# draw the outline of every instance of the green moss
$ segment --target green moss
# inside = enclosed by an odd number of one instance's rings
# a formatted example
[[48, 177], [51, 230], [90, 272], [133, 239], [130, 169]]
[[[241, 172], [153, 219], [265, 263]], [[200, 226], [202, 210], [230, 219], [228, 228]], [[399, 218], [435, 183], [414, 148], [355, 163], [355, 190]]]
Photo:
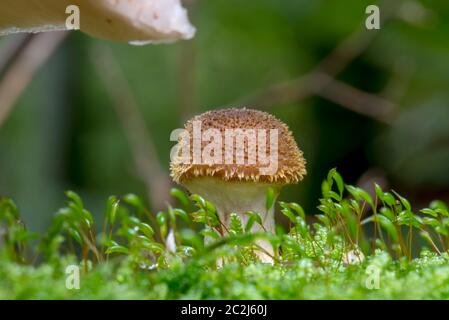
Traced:
[[[306, 223], [306, 215], [297, 203], [279, 203], [281, 211], [290, 221], [291, 228], [288, 232], [279, 227], [276, 234], [249, 234], [239, 220], [231, 225], [230, 236], [221, 237], [205, 245], [203, 235], [223, 234], [214, 205], [196, 195], [189, 198], [177, 189], [171, 193], [183, 203], [184, 208], [170, 208], [153, 219], [138, 196], [128, 195], [122, 198], [110, 197], [107, 202], [104, 222], [97, 228], [91, 214], [76, 193], [68, 192], [68, 205], [58, 212], [45, 235], [30, 234], [24, 227], [14, 203], [7, 199], [0, 199], [0, 299], [449, 299], [448, 226], [449, 213], [444, 203], [436, 201], [418, 213], [414, 212], [408, 200], [395, 193], [385, 192], [378, 187], [374, 196], [361, 189], [346, 185], [336, 171], [332, 170], [323, 185], [323, 196], [318, 207], [322, 214], [317, 216], [319, 223]], [[277, 253], [273, 265], [257, 261], [255, 240], [262, 237], [270, 241]], [[65, 284], [73, 273], [65, 268], [72, 265], [80, 268], [80, 289], [68, 289]]]

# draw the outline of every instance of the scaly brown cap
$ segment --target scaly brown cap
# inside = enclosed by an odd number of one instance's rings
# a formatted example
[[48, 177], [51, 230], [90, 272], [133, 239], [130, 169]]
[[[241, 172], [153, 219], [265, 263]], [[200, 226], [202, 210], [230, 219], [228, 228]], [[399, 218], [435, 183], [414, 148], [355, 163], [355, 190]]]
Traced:
[[[287, 125], [266, 112], [250, 109], [234, 109], [227, 109], [210, 111], [194, 117], [185, 124], [185, 130], [189, 133], [190, 161], [186, 164], [178, 152], [172, 160], [170, 167], [173, 180], [178, 183], [182, 183], [197, 177], [214, 177], [229, 181], [235, 181], [260, 182], [278, 184], [287, 184], [300, 182], [306, 174], [306, 162], [303, 156], [303, 152], [299, 149]], [[265, 129], [266, 133], [266, 154], [269, 160], [270, 150], [270, 129], [277, 129], [278, 137], [278, 148], [277, 171], [273, 174], [261, 174], [260, 169], [267, 167], [267, 163], [261, 163], [258, 155], [255, 163], [248, 164], [248, 145], [257, 145], [258, 140], [247, 136], [244, 146], [244, 164], [236, 164], [235, 157], [232, 164], [226, 164], [224, 160], [219, 163], [207, 164], [203, 163], [197, 164], [192, 163], [194, 149], [193, 144], [193, 129], [195, 121], [199, 121], [201, 125], [201, 132], [211, 129], [218, 129], [222, 137], [222, 154], [224, 159], [225, 153], [225, 129], [257, 129]], [[212, 140], [201, 139], [201, 153]], [[234, 143], [234, 155], [237, 140], [240, 135], [236, 133]]]

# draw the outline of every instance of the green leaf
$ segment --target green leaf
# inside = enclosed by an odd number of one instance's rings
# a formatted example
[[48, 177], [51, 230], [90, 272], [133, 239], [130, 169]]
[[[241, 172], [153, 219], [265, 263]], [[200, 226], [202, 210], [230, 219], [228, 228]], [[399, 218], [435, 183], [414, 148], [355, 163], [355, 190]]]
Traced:
[[206, 207], [206, 203], [205, 199], [200, 196], [201, 195], [196, 194], [192, 194], [190, 197], [191, 200], [195, 202], [196, 205], [204, 209]]
[[112, 225], [115, 223], [116, 215], [119, 205], [119, 202], [115, 196], [112, 196], [108, 198], [107, 202], [106, 213], [106, 217], [107, 219], [110, 223]]
[[196, 251], [193, 247], [189, 246], [178, 246], [177, 249], [177, 253], [182, 256], [185, 257], [193, 257], [196, 252]]
[[212, 203], [206, 202], [206, 206], [207, 208], [205, 211], [205, 215], [206, 219], [205, 223], [212, 227], [216, 227], [220, 225], [220, 224], [217, 213], [215, 207], [212, 207], [211, 204]]
[[281, 208], [281, 213], [285, 215], [292, 223], [296, 223], [296, 217], [292, 211], [291, 212], [290, 208], [283, 208], [282, 210]]
[[184, 210], [178, 208], [174, 208], [176, 209], [173, 209], [173, 213], [178, 216], [182, 218], [185, 221], [189, 223], [190, 221], [191, 223], [191, 221], [188, 215]]
[[420, 217], [414, 215], [412, 212], [404, 210], [398, 214], [397, 220], [400, 225], [412, 225], [418, 228], [421, 226], [422, 222], [421, 218], [418, 218]]
[[217, 212], [216, 208], [211, 202], [207, 201], [205, 201], [205, 207], [208, 212], [215, 216], [216, 216]]
[[341, 201], [341, 199], [340, 195], [333, 191], [329, 191], [328, 196], [333, 199], [337, 201]]
[[157, 215], [156, 218], [156, 220], [160, 228], [160, 233], [162, 237], [162, 238], [166, 238], [168, 232], [167, 219], [165, 212], [160, 211]]
[[351, 208], [359, 215], [362, 213], [361, 210], [361, 208], [358, 201], [354, 199], [350, 199], [349, 203], [350, 203]]
[[447, 236], [449, 235], [448, 230], [447, 228], [441, 225], [435, 227], [435, 231], [442, 235]]
[[1, 220], [5, 219], [9, 225], [20, 219], [20, 217], [18, 209], [14, 202], [11, 199], [5, 198], [0, 197], [0, 220]]
[[447, 211], [440, 209], [435, 209], [435, 212], [439, 214], [440, 215], [444, 216], [449, 217], [449, 213]]
[[318, 214], [320, 215], [316, 215], [316, 218], [321, 222], [327, 227], [329, 228], [331, 225], [331, 223], [329, 219], [326, 215]]
[[382, 207], [380, 211], [380, 215], [381, 214], [385, 216], [392, 222], [395, 220], [395, 216], [393, 212], [393, 211], [388, 208], [384, 207]]
[[392, 191], [400, 201], [403, 206], [406, 210], [410, 212], [411, 210], [411, 206], [408, 200], [401, 196], [397, 193], [394, 191]]
[[238, 214], [234, 213], [231, 213], [230, 216], [230, 232], [234, 234], [242, 234], [243, 232], [242, 222]]
[[394, 225], [389, 219], [382, 215], [378, 215], [377, 218], [377, 220], [380, 224], [387, 232], [395, 243], [396, 242], [398, 241], [398, 234], [396, 229]]
[[304, 209], [298, 204], [296, 203], [289, 203], [288, 206], [296, 212], [301, 218], [305, 219], [306, 217]]
[[127, 248], [123, 246], [115, 245], [117, 246], [112, 246], [110, 247], [106, 250], [106, 254], [119, 253], [126, 254], [130, 253], [129, 252], [128, 248]]
[[342, 205], [340, 210], [344, 218], [344, 220], [346, 224], [352, 239], [356, 239], [357, 227], [357, 223], [356, 216], [354, 215], [347, 202], [346, 202]]
[[154, 231], [152, 227], [146, 223], [144, 223], [140, 222], [138, 225], [139, 230], [147, 237], [151, 239], [153, 237], [154, 233]]
[[170, 194], [174, 197], [179, 200], [182, 205], [187, 206], [191, 203], [190, 202], [189, 198], [186, 194], [186, 193], [177, 188], [173, 188], [170, 190]]
[[250, 212], [245, 213], [250, 216], [249, 217], [247, 223], [245, 227], [245, 232], [247, 233], [251, 232], [251, 230], [255, 222], [256, 222], [260, 225], [262, 225], [262, 219], [258, 213], [250, 211]]
[[423, 219], [423, 223], [427, 225], [429, 225], [433, 227], [436, 227], [440, 225], [440, 223], [437, 219], [428, 217], [424, 217]]
[[344, 183], [343, 179], [339, 173], [338, 173], [336, 168], [332, 169], [331, 169], [328, 175], [328, 183], [330, 183], [329, 181], [331, 180], [335, 181], [338, 190], [340, 195], [340, 199], [343, 194], [344, 190]]
[[361, 196], [363, 200], [364, 200], [369, 204], [372, 206], [374, 205], [373, 200], [369, 193], [361, 189], [359, 189], [360, 196]]
[[82, 209], [83, 207], [83, 203], [80, 197], [74, 192], [69, 190], [69, 191], [66, 192], [66, 196], [71, 200], [72, 200], [75, 205], [76, 205], [78, 209]]
[[302, 218], [298, 216], [296, 218], [295, 226], [294, 228], [300, 233], [302, 237], [307, 238], [308, 238], [309, 234], [309, 229], [307, 224], [305, 220]]
[[272, 187], [269, 187], [267, 191], [266, 198], [266, 203], [265, 207], [266, 211], [268, 211], [273, 207], [274, 203], [275, 200], [277, 195], [277, 191]]
[[202, 209], [199, 210], [191, 213], [193, 221], [199, 223], [207, 223], [207, 220], [206, 211]]
[[172, 207], [170, 206], [172, 205], [168, 205], [168, 216], [170, 220], [170, 224], [172, 227], [176, 225], [176, 216], [174, 211]]
[[443, 201], [439, 200], [435, 200], [431, 202], [430, 207], [430, 208], [434, 210], [439, 209], [444, 211], [448, 211], [448, 207], [447, 206]]
[[79, 244], [82, 245], [84, 241], [83, 240], [80, 234], [76, 229], [72, 228], [71, 228], [67, 230], [69, 231], [68, 232], [73, 239]]
[[136, 195], [134, 194], [128, 194], [123, 197], [124, 202], [132, 206], [138, 210], [142, 212], [145, 208], [143, 201]]
[[202, 236], [211, 238], [216, 240], [221, 238], [219, 234], [215, 231], [211, 229], [205, 229], [200, 232], [200, 233]]
[[322, 190], [322, 194], [325, 199], [326, 199], [330, 198], [330, 194], [329, 194], [331, 190], [331, 189], [330, 185], [328, 181], [323, 181], [321, 188]]
[[183, 241], [184, 244], [189, 244], [193, 247], [198, 251], [202, 251], [204, 247], [204, 243], [203, 239], [199, 237], [197, 233], [189, 229], [185, 229], [181, 231], [181, 237]]
[[433, 210], [428, 208], [425, 208], [419, 211], [421, 212], [428, 215], [435, 217], [438, 217], [438, 213], [437, 212]]
[[383, 195], [382, 201], [386, 204], [390, 206], [390, 207], [394, 205], [395, 203], [395, 199], [393, 195], [391, 193], [385, 192]]
[[158, 253], [162, 253], [165, 251], [165, 247], [161, 244], [160, 243], [146, 240], [142, 240], [141, 243], [142, 247], [150, 251]]
[[374, 205], [372, 198], [369, 194], [369, 193], [364, 190], [360, 188], [349, 185], [346, 186], [346, 187], [349, 193], [358, 201], [363, 200], [365, 201], [372, 206]]
[[384, 195], [382, 188], [376, 183], [374, 183], [375, 188], [375, 192], [377, 196], [380, 200], [383, 200], [383, 193]]
[[261, 237], [261, 234], [249, 233], [244, 234], [232, 235], [224, 238], [222, 238], [218, 241], [217, 241], [210, 246], [208, 246], [208, 250], [210, 250], [216, 247], [221, 246], [226, 244], [230, 245], [245, 246], [251, 244], [257, 239]]

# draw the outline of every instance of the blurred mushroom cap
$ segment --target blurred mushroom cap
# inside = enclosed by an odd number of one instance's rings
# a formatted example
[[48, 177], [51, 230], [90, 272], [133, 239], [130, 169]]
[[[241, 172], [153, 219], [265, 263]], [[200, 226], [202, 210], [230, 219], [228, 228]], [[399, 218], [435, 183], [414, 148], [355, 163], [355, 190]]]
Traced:
[[[175, 154], [170, 165], [172, 178], [176, 182], [181, 184], [194, 178], [207, 177], [213, 177], [228, 181], [241, 181], [271, 183], [280, 185], [300, 182], [306, 174], [306, 161], [287, 125], [268, 113], [251, 109], [237, 109], [233, 108], [206, 112], [191, 119], [184, 125], [192, 145], [193, 126], [195, 122], [200, 122], [202, 132], [212, 129], [218, 129], [222, 137], [222, 143], [221, 150], [224, 158], [225, 152], [225, 129], [240, 129], [244, 132], [248, 129], [263, 129], [267, 132], [265, 149], [268, 159], [270, 152], [270, 129], [276, 129], [278, 138], [277, 153], [277, 171], [273, 174], [262, 175], [260, 169], [266, 167], [267, 163], [261, 163], [258, 155], [255, 163], [250, 164], [248, 160], [248, 145], [256, 145], [256, 150], [260, 149], [259, 132], [254, 139], [244, 133], [234, 133], [235, 141], [239, 139], [245, 139], [244, 148], [245, 159], [244, 164], [239, 164], [235, 161], [231, 164], [223, 163], [202, 163], [198, 164], [185, 162], [180, 156]], [[201, 140], [201, 151], [212, 142]], [[190, 151], [191, 159], [193, 159], [194, 146]], [[237, 141], [235, 144], [234, 155], [237, 151]]]
[[66, 8], [71, 5], [78, 6], [80, 13], [80, 30], [88, 34], [97, 37], [111, 40], [138, 44], [168, 42], [192, 38], [196, 30], [189, 22], [186, 11], [182, 6], [179, 0], [14, 0], [0, 6], [0, 35], [23, 32], [37, 32], [59, 30], [66, 30], [66, 20], [70, 14], [66, 13]]

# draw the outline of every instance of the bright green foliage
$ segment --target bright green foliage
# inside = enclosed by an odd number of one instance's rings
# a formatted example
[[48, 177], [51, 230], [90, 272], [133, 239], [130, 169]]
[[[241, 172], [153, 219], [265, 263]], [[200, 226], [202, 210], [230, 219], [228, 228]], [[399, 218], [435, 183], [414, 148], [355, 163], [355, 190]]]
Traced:
[[[0, 298], [111, 299], [139, 298], [153, 299], [204, 298], [265, 299], [300, 299], [431, 298], [449, 298], [449, 266], [448, 262], [449, 234], [449, 213], [446, 204], [436, 200], [427, 208], [414, 212], [408, 200], [393, 191], [387, 193], [375, 184], [373, 194], [357, 187], [346, 185], [336, 170], [331, 170], [322, 185], [323, 196], [319, 202], [315, 223], [310, 223], [302, 207], [296, 203], [279, 202], [280, 212], [289, 219], [289, 231], [279, 227], [276, 234], [250, 233], [252, 226], [263, 223], [256, 212], [248, 212], [245, 224], [237, 214], [230, 213], [228, 229], [221, 221], [213, 204], [197, 194], [190, 197], [175, 188], [170, 192], [186, 208], [197, 208], [193, 210], [170, 207], [154, 215], [147, 210], [142, 200], [135, 195], [129, 194], [120, 199], [111, 196], [107, 201], [104, 222], [98, 227], [78, 195], [72, 192], [67, 193], [68, 205], [57, 213], [47, 233], [40, 237], [26, 231], [13, 202], [7, 199], [0, 199]], [[81, 267], [81, 290], [70, 290], [65, 287], [66, 279], [65, 268], [72, 263]], [[274, 248], [273, 265], [259, 263], [256, 252], [261, 249], [256, 242], [259, 238], [268, 240]], [[275, 205], [267, 194], [267, 208]], [[37, 246], [32, 240], [38, 239]]]

